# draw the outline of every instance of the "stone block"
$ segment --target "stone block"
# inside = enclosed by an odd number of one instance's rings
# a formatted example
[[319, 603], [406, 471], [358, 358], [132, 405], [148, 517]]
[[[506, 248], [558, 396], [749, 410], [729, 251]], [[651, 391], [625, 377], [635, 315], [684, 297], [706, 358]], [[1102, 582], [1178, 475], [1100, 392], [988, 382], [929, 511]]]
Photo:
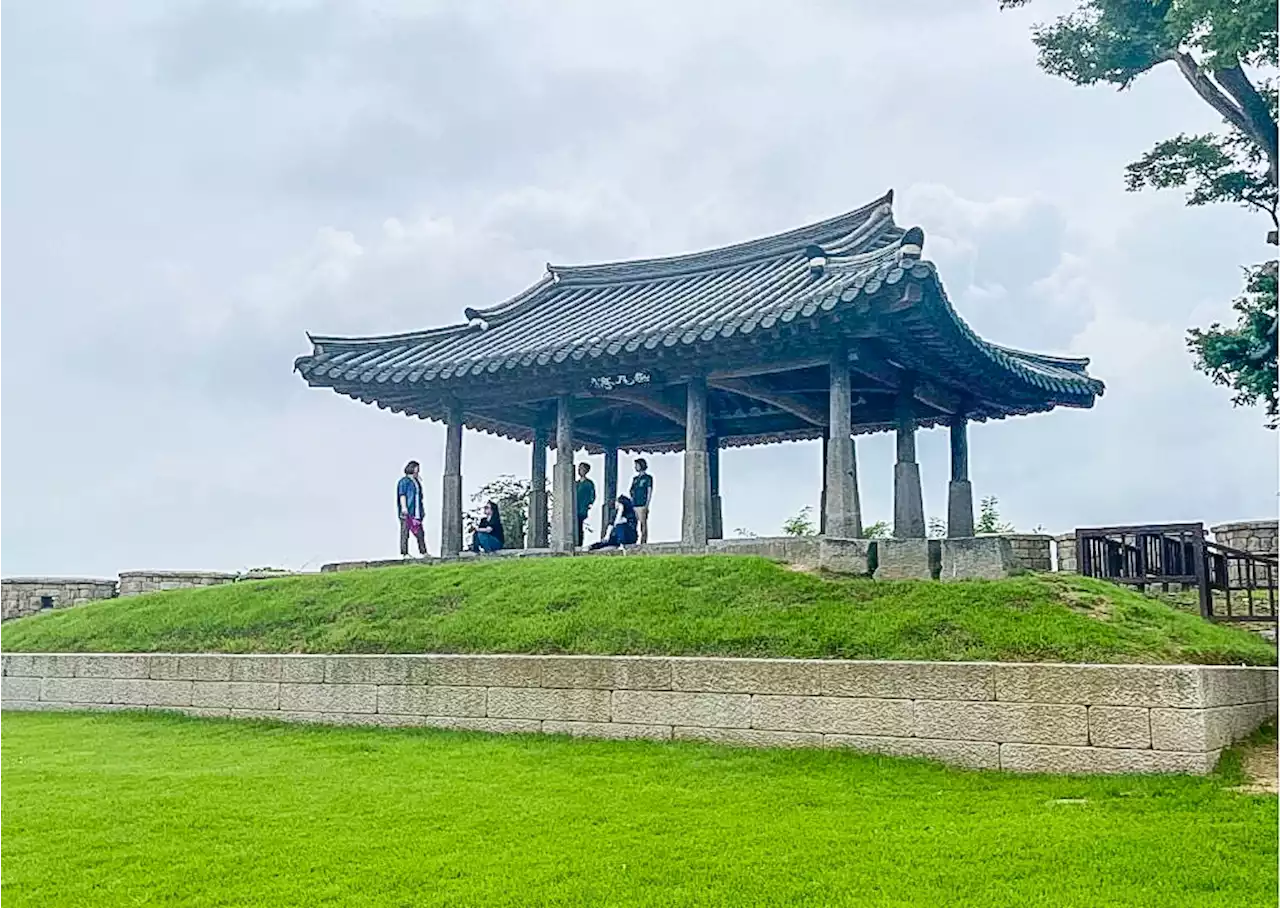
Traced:
[[6, 653], [0, 655], [0, 664], [3, 676], [35, 676], [33, 655], [22, 653]]
[[543, 724], [538, 720], [518, 719], [446, 717], [421, 717], [420, 725], [445, 729], [494, 733], [540, 733]]
[[967, 538], [945, 539], [941, 541], [941, 565], [940, 580], [981, 579], [998, 579], [1010, 576], [1019, 569], [1010, 540], [997, 536], [983, 536]]
[[[166, 706], [161, 706], [159, 707], [147, 707], [148, 711], [180, 713], [195, 718], [227, 718], [231, 716], [231, 710], [226, 708]], [[211, 684], [226, 683], [224, 682], [201, 682]]]
[[927, 758], [951, 765], [975, 769], [998, 769], [1000, 745], [994, 742], [929, 739], [925, 738], [829, 734], [824, 736], [824, 746], [848, 748], [863, 752], [902, 757]]
[[281, 674], [280, 679], [282, 683], [311, 684], [323, 683], [324, 677], [326, 657], [311, 655], [291, 655], [281, 657]]
[[426, 656], [371, 655], [367, 656], [335, 656], [325, 660], [325, 682], [330, 683], [368, 683], [381, 685], [424, 684], [429, 682], [430, 662]]
[[193, 682], [191, 705], [197, 707], [232, 709], [274, 710], [279, 708], [279, 684], [272, 682]]
[[676, 726], [672, 730], [673, 737], [677, 740], [693, 740], [721, 745], [776, 748], [818, 747], [822, 745], [822, 735], [810, 732], [776, 731], [736, 728], [717, 728]]
[[1087, 707], [1079, 705], [1028, 703], [930, 701], [919, 700], [915, 704], [915, 734], [923, 738], [1073, 745], [1087, 745], [1089, 741]]
[[34, 700], [5, 699], [0, 705], [4, 711], [40, 711], [46, 708], [47, 704]]
[[1080, 666], [1037, 664], [996, 664], [995, 669], [996, 699], [1002, 701], [1028, 701], [1045, 703], [1161, 707], [1196, 707], [1201, 705], [1200, 669], [1189, 666]]
[[264, 655], [229, 656], [229, 661], [231, 665], [231, 681], [242, 682], [277, 683], [282, 680], [282, 661], [280, 657]]
[[89, 704], [110, 703], [115, 700], [112, 680], [103, 679], [43, 678], [38, 699], [46, 701]]
[[1127, 774], [1172, 773], [1207, 774], [1215, 768], [1219, 751], [1187, 753], [1182, 752], [1130, 749], [1119, 749], [1008, 743], [1000, 745], [1000, 768], [1005, 771], [1062, 774]]
[[863, 576], [870, 574], [870, 554], [872, 541], [864, 539], [843, 539], [825, 536], [820, 539], [818, 563], [821, 568], [833, 573]]
[[815, 695], [820, 691], [819, 665], [815, 660], [699, 658], [677, 658], [672, 660], [671, 687], [676, 690], [713, 692]]
[[80, 656], [76, 664], [77, 677], [92, 678], [128, 678], [145, 679], [149, 677], [150, 667], [150, 657], [146, 655], [128, 654], [95, 654]]
[[1206, 666], [1199, 669], [1203, 686], [1203, 705], [1207, 707], [1228, 706], [1277, 700], [1277, 669], [1273, 667]]
[[666, 690], [671, 688], [672, 673], [671, 660], [666, 658], [632, 657], [551, 656], [543, 658], [542, 671], [542, 686], [548, 688], [592, 688], [606, 690], [628, 689], [635, 690]]
[[664, 725], [646, 725], [605, 722], [584, 722], [547, 720], [542, 723], [541, 732], [548, 734], [559, 734], [582, 737], [618, 739], [635, 739], [670, 740], [672, 736], [672, 727]]
[[908, 737], [914, 734], [912, 700], [865, 698], [769, 696], [762, 695], [753, 697], [751, 705], [751, 727], [760, 729], [828, 733], [883, 735]]
[[539, 657], [500, 655], [435, 655], [427, 657], [431, 684], [458, 686], [509, 687], [540, 687], [542, 679], [542, 662]]
[[42, 679], [35, 677], [16, 677], [6, 676], [0, 679], [0, 703], [11, 700], [25, 700], [34, 701], [39, 700], [42, 684]]
[[46, 678], [71, 678], [75, 676], [80, 657], [72, 654], [31, 654], [28, 674]]
[[193, 655], [158, 655], [151, 657], [150, 676], [153, 680], [223, 681], [231, 681], [231, 668], [232, 656], [195, 654]]
[[135, 706], [191, 706], [192, 681], [172, 680], [117, 679], [108, 683], [112, 685], [112, 699], [117, 703]]
[[377, 686], [364, 684], [305, 684], [281, 683], [280, 688], [280, 709], [286, 711], [318, 712], [323, 713], [371, 713], [377, 711]]
[[421, 685], [396, 685], [392, 686], [379, 686], [377, 696], [378, 713], [434, 716], [484, 717], [486, 713], [486, 689], [477, 687], [428, 686]]
[[877, 566], [873, 577], [880, 580], [932, 579], [933, 575], [930, 565], [929, 548], [929, 541], [925, 539], [876, 539], [876, 552]]
[[232, 718], [262, 721], [304, 723], [316, 723], [322, 714], [314, 712], [240, 709], [233, 709], [229, 712]]
[[488, 690], [487, 715], [491, 717], [594, 722], [609, 722], [611, 714], [611, 693], [605, 690], [585, 689], [512, 688], [492, 687]]
[[746, 694], [701, 693], [669, 691], [619, 691], [612, 692], [612, 717], [614, 722], [638, 724], [707, 727], [750, 727], [750, 710], [751, 696]]
[[890, 662], [886, 661], [833, 661], [819, 664], [822, 695], [892, 699], [914, 699], [986, 701], [994, 699], [994, 666], [988, 663]]
[[1276, 712], [1275, 703], [1259, 703], [1201, 709], [1175, 709], [1157, 708], [1150, 711], [1151, 745], [1155, 750], [1172, 751], [1204, 751], [1219, 750], [1245, 737]]
[[1089, 744], [1097, 747], [1146, 749], [1151, 747], [1151, 730], [1149, 709], [1141, 707], [1091, 706], [1089, 710]]

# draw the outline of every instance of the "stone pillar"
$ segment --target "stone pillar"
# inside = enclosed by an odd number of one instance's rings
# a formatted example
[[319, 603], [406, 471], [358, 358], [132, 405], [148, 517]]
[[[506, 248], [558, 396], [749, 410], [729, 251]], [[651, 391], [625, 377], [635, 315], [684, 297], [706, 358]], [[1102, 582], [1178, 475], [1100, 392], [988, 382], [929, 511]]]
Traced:
[[827, 478], [829, 466], [829, 434], [824, 434], [822, 438], [822, 489], [820, 494], [819, 515], [819, 535], [826, 535], [827, 503]]
[[921, 539], [926, 538], [926, 527], [919, 467], [916, 460], [913, 384], [907, 380], [899, 390], [897, 400], [897, 460], [894, 473], [894, 537], [906, 539], [915, 538]]
[[722, 508], [720, 490], [720, 453], [719, 440], [717, 436], [711, 435], [708, 440], [708, 458], [710, 501], [710, 510], [708, 520], [708, 536], [712, 539], [723, 539]]
[[682, 525], [682, 544], [686, 546], [701, 547], [707, 544], [710, 485], [707, 445], [708, 428], [707, 411], [707, 388], [705, 378], [692, 378], [687, 387], [686, 434], [684, 461]]
[[852, 415], [851, 383], [846, 350], [839, 350], [832, 356], [829, 372], [829, 439], [826, 446], [825, 499], [824, 506], [825, 520], [821, 521], [825, 533], [834, 538], [861, 538], [862, 532], [857, 478], [855, 449], [852, 437]]
[[462, 535], [463, 531], [461, 458], [463, 419], [460, 407], [452, 406], [447, 410], [446, 442], [445, 447], [441, 515], [441, 552], [443, 556], [457, 555], [462, 549]]
[[618, 492], [618, 450], [616, 446], [607, 446], [604, 451], [604, 488], [601, 506], [601, 519], [600, 540], [607, 537], [616, 515]]
[[967, 418], [957, 415], [950, 425], [951, 477], [948, 489], [948, 513], [947, 532], [949, 538], [973, 537], [974, 531], [973, 491], [969, 479]]
[[548, 544], [548, 518], [546, 480], [548, 433], [543, 429], [535, 429], [532, 447], [531, 477], [527, 538], [527, 548], [546, 548]]
[[574, 449], [573, 430], [572, 398], [568, 395], [561, 395], [558, 400], [556, 436], [556, 461], [554, 467], [554, 500], [551, 544], [553, 549], [564, 552], [573, 551], [576, 547], [575, 483], [573, 453]]

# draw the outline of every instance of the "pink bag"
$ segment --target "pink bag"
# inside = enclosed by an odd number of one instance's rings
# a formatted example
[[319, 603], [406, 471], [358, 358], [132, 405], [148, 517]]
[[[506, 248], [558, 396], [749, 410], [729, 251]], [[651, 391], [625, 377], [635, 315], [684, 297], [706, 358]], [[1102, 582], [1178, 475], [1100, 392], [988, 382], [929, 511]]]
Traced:
[[418, 518], [414, 516], [408, 516], [407, 518], [409, 531], [413, 534], [416, 535], [422, 531], [422, 521]]

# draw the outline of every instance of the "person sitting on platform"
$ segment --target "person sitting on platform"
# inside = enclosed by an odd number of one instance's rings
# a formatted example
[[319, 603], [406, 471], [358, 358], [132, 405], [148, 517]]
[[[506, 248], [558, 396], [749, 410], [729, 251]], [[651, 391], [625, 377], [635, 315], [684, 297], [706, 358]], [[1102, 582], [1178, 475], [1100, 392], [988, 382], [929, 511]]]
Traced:
[[576, 520], [576, 546], [582, 546], [584, 541], [584, 525], [596, 498], [596, 491], [593, 481], [588, 478], [590, 470], [590, 464], [586, 462], [578, 463], [578, 478], [575, 488]]
[[637, 542], [636, 515], [636, 510], [628, 496], [622, 495], [617, 498], [618, 510], [618, 515], [606, 539], [592, 544], [588, 549], [595, 550], [610, 547], [621, 547], [627, 545], [633, 545]]
[[643, 458], [637, 458], [634, 463], [636, 474], [631, 482], [630, 496], [636, 512], [637, 520], [638, 543], [645, 545], [648, 541], [648, 513], [652, 495], [653, 479], [651, 475], [647, 473], [647, 461]]
[[504, 544], [504, 534], [500, 512], [495, 502], [491, 500], [485, 503], [481, 520], [474, 530], [470, 550], [477, 553], [498, 551]]

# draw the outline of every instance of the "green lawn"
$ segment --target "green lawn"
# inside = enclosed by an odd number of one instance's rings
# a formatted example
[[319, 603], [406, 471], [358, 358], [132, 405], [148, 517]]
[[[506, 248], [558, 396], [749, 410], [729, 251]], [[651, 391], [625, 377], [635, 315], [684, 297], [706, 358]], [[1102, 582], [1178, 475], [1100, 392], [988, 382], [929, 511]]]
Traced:
[[440, 731], [315, 728], [146, 714], [6, 714], [3, 719], [3, 896], [6, 908], [105, 905], [251, 906], [606, 905], [1109, 906], [1274, 908], [1277, 894], [1277, 798], [1230, 792], [1230, 777], [1028, 777], [954, 770], [930, 763], [831, 751], [765, 751], [686, 744], [573, 740], [538, 736], [491, 736]]
[[111, 600], [6, 623], [0, 633], [3, 648], [10, 651], [365, 652], [463, 652], [718, 655], [879, 659], [1275, 663], [1275, 648], [1247, 630], [1213, 625], [1160, 601], [1104, 583], [1053, 574], [957, 583], [826, 578], [752, 557], [634, 557], [508, 560], [440, 566], [409, 566], [294, 577]]

